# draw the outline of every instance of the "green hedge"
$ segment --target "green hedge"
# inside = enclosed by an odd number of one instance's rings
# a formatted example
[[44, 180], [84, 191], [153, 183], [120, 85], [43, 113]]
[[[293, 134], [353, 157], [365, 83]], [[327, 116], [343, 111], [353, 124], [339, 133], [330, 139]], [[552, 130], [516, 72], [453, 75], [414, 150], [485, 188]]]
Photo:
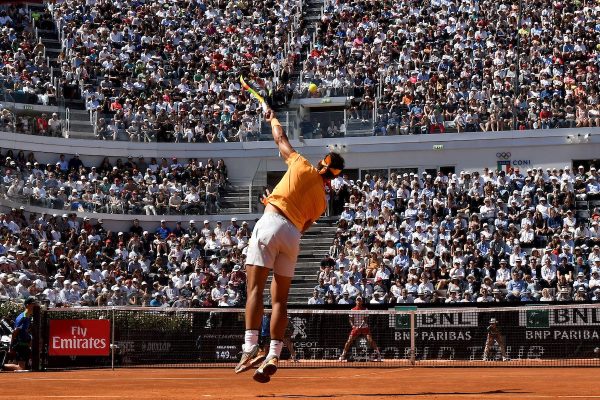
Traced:
[[[146, 331], [152, 331], [166, 333], [174, 333], [189, 332], [192, 328], [193, 318], [191, 313], [162, 310], [154, 308], [149, 308], [143, 311], [135, 310], [116, 310], [114, 314], [115, 321], [115, 329]], [[111, 310], [99, 310], [92, 308], [79, 308], [72, 311], [49, 312], [48, 317], [51, 319], [111, 319], [113, 314]]]
[[2, 302], [0, 305], [0, 318], [4, 319], [12, 323], [13, 323], [16, 318], [24, 309], [23, 303], [7, 302]]
[[[172, 311], [158, 311], [152, 307], [144, 311], [131, 311], [117, 310], [115, 313], [115, 327], [118, 328], [158, 331], [165, 332], [175, 332], [190, 331], [192, 328], [192, 315], [188, 313], [180, 313]], [[53, 319], [109, 319], [112, 317], [112, 311], [108, 310], [96, 310], [93, 308], [79, 308], [72, 311], [51, 312], [49, 316]], [[8, 302], [2, 302], [0, 305], [0, 317], [8, 321], [13, 322], [18, 315], [25, 309], [22, 303]]]

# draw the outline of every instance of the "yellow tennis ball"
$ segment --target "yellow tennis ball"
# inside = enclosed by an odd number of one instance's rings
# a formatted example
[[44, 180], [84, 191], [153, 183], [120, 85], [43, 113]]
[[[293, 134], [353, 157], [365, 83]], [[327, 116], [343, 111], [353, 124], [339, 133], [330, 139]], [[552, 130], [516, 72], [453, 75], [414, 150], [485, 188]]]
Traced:
[[308, 91], [313, 94], [317, 92], [318, 88], [318, 86], [314, 83], [310, 83], [308, 87]]

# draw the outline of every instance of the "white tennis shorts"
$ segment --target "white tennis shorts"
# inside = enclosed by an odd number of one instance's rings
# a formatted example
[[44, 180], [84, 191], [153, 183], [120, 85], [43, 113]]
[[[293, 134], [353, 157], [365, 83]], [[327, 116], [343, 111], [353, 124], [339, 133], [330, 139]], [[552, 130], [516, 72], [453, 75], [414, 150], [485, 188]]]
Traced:
[[287, 277], [293, 277], [300, 247], [301, 232], [287, 219], [283, 216], [276, 213], [267, 212], [259, 219], [254, 228], [249, 242], [246, 261], [246, 265], [252, 265], [265, 267], [273, 270], [276, 274]]

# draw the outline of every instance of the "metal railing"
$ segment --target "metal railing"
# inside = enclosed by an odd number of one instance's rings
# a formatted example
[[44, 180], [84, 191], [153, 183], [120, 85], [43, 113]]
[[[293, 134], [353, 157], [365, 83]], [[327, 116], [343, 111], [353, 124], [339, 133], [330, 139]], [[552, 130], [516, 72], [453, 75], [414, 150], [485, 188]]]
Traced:
[[[108, 199], [99, 202], [93, 201], [86, 201], [79, 199], [71, 201], [57, 197], [53, 195], [42, 199], [27, 195], [17, 194], [9, 194], [7, 185], [3, 184], [0, 187], [1, 197], [17, 205], [38, 207], [50, 210], [59, 210], [63, 212], [81, 212], [109, 214], [136, 215], [154, 215], [159, 216], [182, 215], [213, 215], [227, 213], [226, 209], [217, 209], [211, 202], [210, 207], [204, 200], [195, 205], [177, 210], [167, 204], [163, 209], [157, 209], [156, 214], [147, 212], [142, 203], [136, 208], [129, 207], [122, 199], [117, 203], [109, 203]], [[99, 183], [94, 185], [94, 192]], [[200, 196], [204, 198], [205, 192]]]
[[68, 138], [69, 138], [70, 134], [70, 119], [71, 117], [70, 108], [65, 108], [65, 122], [63, 128], [63, 137]]
[[263, 207], [260, 201], [262, 195], [266, 194], [267, 184], [267, 165], [266, 161], [260, 160], [257, 166], [251, 182], [248, 188], [249, 192], [248, 209], [248, 213], [258, 213], [263, 211]]

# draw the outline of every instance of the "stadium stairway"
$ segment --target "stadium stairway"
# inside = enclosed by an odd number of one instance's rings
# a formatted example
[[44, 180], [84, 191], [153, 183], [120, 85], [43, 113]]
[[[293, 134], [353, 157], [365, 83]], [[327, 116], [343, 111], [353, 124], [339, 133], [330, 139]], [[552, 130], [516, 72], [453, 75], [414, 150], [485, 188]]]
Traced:
[[364, 122], [358, 119], [348, 119], [346, 128], [346, 132], [345, 137], [357, 137], [372, 136], [373, 132], [373, 124], [371, 120]]
[[303, 18], [305, 22], [308, 32], [312, 35], [316, 28], [315, 24], [319, 23], [321, 18], [321, 12], [324, 5], [324, 0], [309, 0], [304, 3], [303, 12]]
[[[328, 252], [336, 232], [338, 218], [334, 217], [322, 217], [319, 221], [312, 226], [302, 237], [300, 247], [300, 251], [294, 277], [290, 291], [289, 300], [289, 304], [307, 304], [308, 298], [311, 297], [313, 288], [317, 285], [317, 275], [319, 271], [320, 262]], [[271, 274], [266, 287], [267, 292], [272, 278]], [[265, 299], [269, 299], [268, 293], [265, 293]]]
[[[249, 212], [250, 198], [249, 187], [241, 185], [232, 185], [227, 188], [226, 192], [222, 194], [220, 201], [220, 214], [244, 214]], [[255, 188], [252, 193], [259, 193], [260, 188]]]
[[[93, 126], [90, 121], [90, 115], [85, 109], [85, 105], [82, 99], [65, 100], [65, 107], [68, 107], [70, 112], [70, 128], [69, 137], [74, 138], [78, 138], [91, 139], [95, 138]], [[58, 57], [61, 52], [61, 45], [58, 31], [56, 29], [49, 30], [38, 29], [37, 32], [45, 47], [46, 51], [46, 55], [49, 59], [50, 65], [53, 69], [53, 77], [61, 78], [61, 66], [58, 61]], [[29, 4], [30, 10], [42, 12], [47, 7], [42, 4]]]
[[[291, 134], [290, 128], [293, 124], [292, 118], [297, 114], [297, 109], [289, 108], [285, 107], [280, 109], [275, 112], [275, 116], [280, 122], [284, 130], [289, 137]], [[273, 141], [272, 133], [270, 124], [263, 121], [261, 122], [259, 141]]]

